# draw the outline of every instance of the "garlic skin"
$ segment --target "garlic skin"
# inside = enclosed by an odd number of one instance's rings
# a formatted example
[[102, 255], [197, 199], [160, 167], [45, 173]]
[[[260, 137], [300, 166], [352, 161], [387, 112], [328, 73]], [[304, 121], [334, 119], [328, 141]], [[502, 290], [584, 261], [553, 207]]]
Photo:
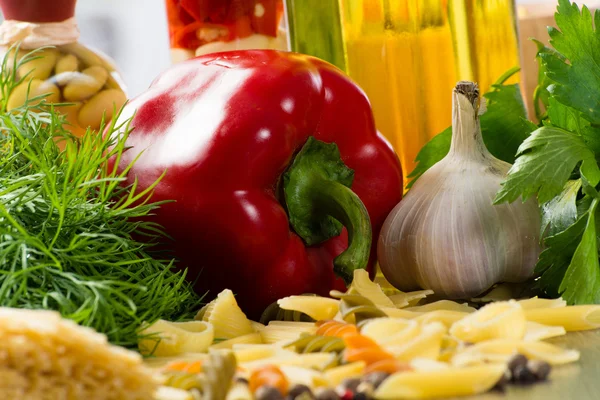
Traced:
[[469, 82], [459, 82], [453, 92], [453, 132], [450, 152], [445, 157], [422, 175], [405, 197], [392, 211], [385, 221], [378, 244], [378, 256], [382, 272], [390, 283], [401, 290], [431, 289], [438, 295], [448, 298], [468, 298], [480, 294], [498, 282], [521, 282], [531, 277], [540, 252], [540, 213], [535, 199], [505, 204], [493, 205], [493, 201], [511, 165], [492, 156], [484, 145], [479, 122], [478, 107], [479, 92], [476, 84]]

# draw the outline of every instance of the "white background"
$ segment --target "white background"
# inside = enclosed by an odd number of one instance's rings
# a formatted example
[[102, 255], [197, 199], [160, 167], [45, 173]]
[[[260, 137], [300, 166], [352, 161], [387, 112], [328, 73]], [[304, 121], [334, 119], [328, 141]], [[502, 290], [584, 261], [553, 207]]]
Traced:
[[170, 65], [169, 47], [165, 7], [164, 0], [78, 0], [76, 15], [80, 27], [82, 43], [99, 49], [114, 58], [121, 71], [127, 87], [128, 96], [132, 97], [145, 90], [156, 75]]

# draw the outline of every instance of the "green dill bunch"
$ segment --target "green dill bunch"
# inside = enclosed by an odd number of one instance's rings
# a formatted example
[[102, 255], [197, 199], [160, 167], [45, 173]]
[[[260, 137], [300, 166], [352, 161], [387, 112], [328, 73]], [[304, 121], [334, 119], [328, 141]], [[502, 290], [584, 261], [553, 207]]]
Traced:
[[[15, 86], [22, 82], [16, 80], [14, 72], [20, 64], [35, 58], [34, 52], [10, 65], [5, 57], [0, 75], [0, 276], [0, 306], [57, 310], [64, 316], [107, 335], [111, 342], [126, 346], [136, 346], [139, 326], [145, 321], [151, 323], [160, 318], [171, 320], [191, 319], [199, 307], [200, 301], [185, 278], [185, 272], [174, 272], [171, 260], [164, 260], [152, 250], [152, 239], [162, 236], [161, 228], [142, 219], [160, 205], [148, 201], [152, 189], [134, 195], [136, 183], [128, 187], [123, 186], [128, 169], [122, 172], [108, 166], [109, 159], [121, 159], [127, 135], [111, 135], [122, 127], [111, 125], [100, 127], [105, 136], [89, 131], [81, 138], [72, 137], [63, 127], [66, 119], [40, 96], [28, 100], [22, 107], [7, 111], [7, 100]], [[142, 242], [136, 239], [142, 236], [151, 238]], [[57, 141], [62, 141], [61, 150]]]

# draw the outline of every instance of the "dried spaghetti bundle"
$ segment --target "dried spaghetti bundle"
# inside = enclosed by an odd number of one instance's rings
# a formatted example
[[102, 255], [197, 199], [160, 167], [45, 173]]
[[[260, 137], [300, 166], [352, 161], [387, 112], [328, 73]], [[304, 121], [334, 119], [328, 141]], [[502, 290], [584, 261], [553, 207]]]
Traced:
[[69, 320], [62, 319], [58, 313], [51, 311], [0, 308], [0, 391], [2, 400], [55, 400], [59, 399], [88, 400], [145, 400], [152, 399], [159, 384], [150, 370], [143, 366], [141, 355], [109, 344], [105, 336], [89, 328], [82, 327]]

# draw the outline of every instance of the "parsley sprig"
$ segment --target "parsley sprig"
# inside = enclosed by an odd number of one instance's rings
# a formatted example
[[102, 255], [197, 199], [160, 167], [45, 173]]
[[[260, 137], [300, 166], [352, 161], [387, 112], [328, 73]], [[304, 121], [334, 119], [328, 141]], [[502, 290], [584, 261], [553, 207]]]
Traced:
[[[127, 134], [120, 136], [111, 135], [124, 127], [113, 124], [100, 128], [107, 131], [105, 136], [89, 131], [81, 138], [71, 137], [64, 127], [66, 120], [39, 96], [28, 100], [22, 107], [8, 111], [6, 105], [11, 92], [19, 84], [28, 80], [17, 80], [15, 72], [18, 67], [36, 57], [35, 51], [19, 60], [4, 58], [0, 78], [0, 261], [0, 306], [58, 310], [62, 315], [104, 333], [116, 344], [131, 346], [137, 343], [137, 330], [143, 321], [153, 322], [159, 318], [178, 320], [192, 317], [199, 307], [199, 299], [185, 278], [185, 272], [174, 272], [172, 261], [153, 251], [152, 242], [162, 234], [161, 227], [141, 219], [161, 205], [149, 202], [151, 189], [137, 193], [135, 185], [124, 187], [126, 172], [110, 167], [109, 159], [119, 159], [124, 151]], [[64, 150], [60, 149], [56, 142], [62, 142]]]
[[[600, 180], [600, 80], [600, 11], [596, 10], [593, 16], [586, 6], [581, 8], [567, 0], [559, 0], [555, 17], [557, 28], [549, 28], [551, 47], [547, 47], [537, 40], [539, 69], [538, 86], [534, 92], [535, 114], [540, 121], [537, 126], [526, 120], [522, 101], [516, 85], [497, 84], [486, 96], [489, 102], [488, 112], [481, 117], [481, 126], [486, 146], [495, 156], [513, 164], [503, 185], [495, 200], [496, 203], [509, 202], [535, 197], [539, 202], [542, 215], [542, 232], [544, 249], [536, 266], [536, 278], [532, 285], [542, 295], [553, 297], [562, 296], [570, 304], [600, 303], [600, 266], [598, 248], [600, 236], [599, 188]], [[418, 155], [419, 164], [410, 176], [417, 178], [446, 154], [449, 148], [451, 132], [447, 129], [429, 142]]]
[[[520, 197], [536, 196], [542, 207], [544, 243], [545, 248], [536, 267], [536, 273], [540, 276], [535, 285], [548, 296], [561, 296], [571, 304], [600, 303], [600, 271], [597, 222], [600, 218], [597, 210], [600, 197], [596, 188], [600, 182], [600, 169], [597, 162], [600, 158], [600, 55], [596, 50], [600, 45], [600, 33], [594, 22], [600, 21], [600, 12], [596, 11], [593, 19], [588, 7], [581, 8], [567, 0], [559, 0], [555, 17], [557, 28], [549, 28], [551, 49], [538, 43], [538, 58], [541, 63], [537, 93], [543, 94], [536, 98], [538, 115], [542, 117], [541, 126], [520, 145], [516, 160], [495, 202], [513, 201]], [[540, 114], [540, 101], [547, 111]]]

